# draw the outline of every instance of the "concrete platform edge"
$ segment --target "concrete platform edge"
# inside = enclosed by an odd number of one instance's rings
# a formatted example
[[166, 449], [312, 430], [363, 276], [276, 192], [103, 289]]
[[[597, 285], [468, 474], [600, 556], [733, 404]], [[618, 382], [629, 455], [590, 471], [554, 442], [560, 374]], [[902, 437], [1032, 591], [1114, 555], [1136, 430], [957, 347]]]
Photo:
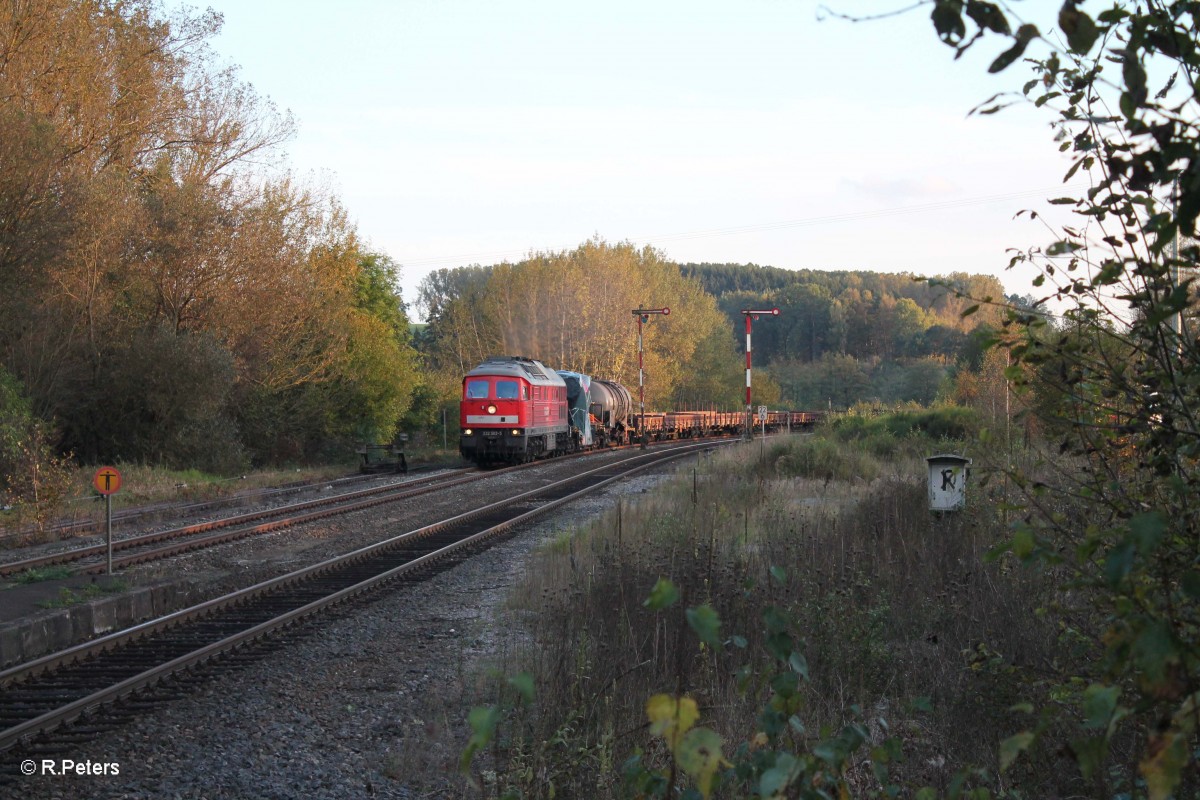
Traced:
[[44, 611], [22, 619], [0, 624], [0, 668], [7, 668], [44, 655], [62, 650], [100, 635], [111, 633], [175, 611], [199, 601], [201, 593], [199, 585], [189, 582], [173, 582], [133, 588], [119, 594], [98, 598], [76, 605]]

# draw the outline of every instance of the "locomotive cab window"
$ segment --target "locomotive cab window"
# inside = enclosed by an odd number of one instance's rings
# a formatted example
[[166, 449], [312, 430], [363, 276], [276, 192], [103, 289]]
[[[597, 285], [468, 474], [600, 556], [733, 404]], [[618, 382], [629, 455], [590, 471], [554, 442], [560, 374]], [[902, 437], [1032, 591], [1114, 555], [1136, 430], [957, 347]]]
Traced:
[[467, 399], [487, 399], [489, 395], [489, 382], [485, 380], [470, 380], [467, 385], [466, 396]]
[[518, 385], [517, 381], [501, 380], [496, 381], [496, 395], [497, 399], [518, 399], [519, 395], [518, 390]]

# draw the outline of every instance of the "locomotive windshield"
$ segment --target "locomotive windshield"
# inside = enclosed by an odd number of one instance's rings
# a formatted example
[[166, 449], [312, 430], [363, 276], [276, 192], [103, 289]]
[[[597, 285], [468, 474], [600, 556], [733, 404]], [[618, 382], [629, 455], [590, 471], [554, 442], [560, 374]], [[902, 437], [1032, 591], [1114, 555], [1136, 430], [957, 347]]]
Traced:
[[518, 384], [516, 381], [504, 380], [496, 380], [496, 395], [497, 399], [518, 399], [519, 395]]
[[470, 380], [467, 382], [466, 395], [466, 399], [487, 399], [489, 395], [489, 382], [486, 380]]

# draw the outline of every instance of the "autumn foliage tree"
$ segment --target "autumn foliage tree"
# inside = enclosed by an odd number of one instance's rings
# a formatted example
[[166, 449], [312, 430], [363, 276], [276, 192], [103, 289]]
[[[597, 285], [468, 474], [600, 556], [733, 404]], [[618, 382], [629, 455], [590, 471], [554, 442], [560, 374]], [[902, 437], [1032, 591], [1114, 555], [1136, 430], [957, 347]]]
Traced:
[[647, 404], [664, 407], [674, 399], [695, 398], [737, 406], [743, 375], [735, 348], [735, 335], [713, 300], [696, 282], [683, 278], [678, 267], [652, 248], [593, 239], [570, 251], [532, 254], [522, 262], [434, 273], [423, 284], [422, 297], [430, 316], [430, 347], [439, 365], [453, 376], [453, 383], [487, 356], [501, 354], [531, 356], [557, 368], [575, 370], [635, 387], [638, 383], [636, 308], [671, 308], [670, 316], [657, 316], [642, 327]]
[[[284, 167], [282, 147], [295, 129], [294, 121], [241, 80], [236, 69], [220, 65], [207, 45], [222, 23], [218, 13], [181, 10], [167, 16], [150, 0], [42, 0], [0, 7], [0, 286], [0, 361], [26, 389], [34, 415], [57, 421], [61, 446], [86, 461], [122, 458], [230, 470], [251, 462], [306, 458], [359, 437], [389, 438], [413, 391], [414, 357], [392, 264], [365, 249], [337, 200], [296, 180]], [[374, 287], [370, 298], [361, 291], [364, 279]]]

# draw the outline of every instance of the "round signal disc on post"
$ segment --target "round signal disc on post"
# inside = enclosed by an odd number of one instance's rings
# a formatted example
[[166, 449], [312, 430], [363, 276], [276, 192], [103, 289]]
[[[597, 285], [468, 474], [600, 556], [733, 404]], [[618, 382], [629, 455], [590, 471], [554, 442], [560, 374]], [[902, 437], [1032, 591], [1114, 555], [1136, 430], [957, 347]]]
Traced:
[[120, 473], [115, 467], [105, 466], [98, 469], [93, 478], [93, 486], [101, 495], [110, 495], [118, 491], [121, 485], [121, 477]]

